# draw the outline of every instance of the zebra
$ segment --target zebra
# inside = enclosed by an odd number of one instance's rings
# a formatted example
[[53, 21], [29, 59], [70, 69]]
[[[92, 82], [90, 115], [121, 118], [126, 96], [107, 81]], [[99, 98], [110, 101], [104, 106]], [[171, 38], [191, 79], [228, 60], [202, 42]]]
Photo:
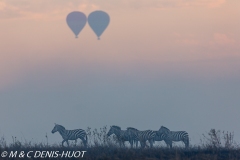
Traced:
[[151, 130], [140, 131], [134, 128], [130, 127], [128, 127], [128, 130], [132, 132], [132, 133], [135, 137], [136, 140], [140, 141], [141, 147], [144, 148], [146, 144], [147, 139], [148, 140], [150, 144], [151, 149], [153, 146], [154, 139], [156, 135], [156, 132], [155, 132]]
[[131, 145], [132, 148], [133, 146], [132, 144], [129, 140], [129, 133], [125, 130], [121, 130], [121, 127], [113, 125], [114, 126], [110, 126], [110, 129], [107, 134], [108, 137], [112, 135], [113, 134], [115, 134], [120, 145], [120, 147], [122, 146], [126, 147], [125, 146], [124, 142], [127, 141], [129, 141]]
[[187, 132], [185, 131], [171, 131], [167, 128], [163, 126], [162, 125], [157, 133], [158, 135], [163, 134], [167, 137], [165, 137], [165, 141], [170, 147], [171, 149], [172, 147], [172, 141], [183, 141], [183, 144], [184, 142], [186, 148], [190, 147], [189, 146], [189, 136]]
[[153, 144], [155, 141], [162, 141], [163, 140], [167, 145], [166, 139], [165, 141], [166, 137], [165, 134], [160, 133], [159, 135], [158, 131], [153, 131], [155, 134], [155, 136], [153, 140]]
[[58, 131], [59, 133], [62, 137], [63, 138], [62, 145], [63, 147], [64, 142], [67, 142], [68, 147], [69, 145], [68, 140], [75, 140], [75, 144], [77, 143], [77, 139], [80, 138], [82, 141], [85, 147], [87, 147], [87, 139], [88, 141], [87, 135], [85, 131], [81, 129], [70, 130], [66, 130], [64, 126], [55, 123], [55, 125], [52, 131], [53, 134]]
[[131, 143], [133, 146], [134, 142], [136, 145], [136, 149], [138, 146], [138, 140], [139, 142], [137, 131], [138, 133], [138, 130], [132, 127], [128, 127], [127, 130], [129, 137], [130, 145]]

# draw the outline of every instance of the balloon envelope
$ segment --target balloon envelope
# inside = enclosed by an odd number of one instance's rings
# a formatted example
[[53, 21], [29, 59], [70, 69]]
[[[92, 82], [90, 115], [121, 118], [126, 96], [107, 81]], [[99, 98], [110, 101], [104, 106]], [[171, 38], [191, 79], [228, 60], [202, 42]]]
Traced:
[[106, 12], [102, 11], [95, 11], [91, 13], [90, 13], [88, 17], [88, 22], [90, 26], [97, 36], [99, 40], [100, 38], [100, 37], [104, 31], [107, 27], [110, 21], [110, 17], [109, 16]]
[[67, 16], [66, 20], [68, 25], [75, 35], [76, 37], [77, 39], [77, 37], [80, 32], [84, 27], [86, 25], [87, 19], [86, 15], [83, 13], [78, 11], [74, 11], [74, 12], [69, 13]]

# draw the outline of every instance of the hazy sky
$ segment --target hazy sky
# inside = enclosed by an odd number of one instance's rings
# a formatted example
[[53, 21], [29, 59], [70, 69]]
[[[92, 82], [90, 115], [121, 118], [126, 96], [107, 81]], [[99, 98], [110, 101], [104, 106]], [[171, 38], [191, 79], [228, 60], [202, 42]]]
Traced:
[[[186, 130], [190, 135], [191, 143], [198, 143], [202, 134], [207, 132], [212, 128], [228, 131], [234, 131], [236, 140], [240, 143], [240, 128], [238, 127], [240, 108], [240, 17], [240, 0], [113, 0], [53, 0], [49, 1], [39, 0], [0, 0], [0, 103], [1, 108], [0, 117], [0, 135], [10, 140], [12, 135], [22, 139], [44, 142], [46, 132], [51, 143], [58, 142], [62, 140], [59, 134], [50, 134], [55, 122], [61, 124], [68, 129], [80, 128], [85, 129], [89, 127], [96, 128], [113, 125], [119, 125], [124, 129], [130, 126], [143, 130], [147, 129], [158, 130], [162, 124], [172, 130]], [[77, 40], [66, 23], [66, 16], [73, 11], [81, 11], [87, 15], [96, 10], [102, 10], [110, 14], [110, 23], [99, 41], [87, 23]]]

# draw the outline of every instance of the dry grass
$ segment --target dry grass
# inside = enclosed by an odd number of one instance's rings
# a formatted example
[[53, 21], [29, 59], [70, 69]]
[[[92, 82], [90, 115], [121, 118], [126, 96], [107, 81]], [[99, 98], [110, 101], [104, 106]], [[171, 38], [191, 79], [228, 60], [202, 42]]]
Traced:
[[[206, 135], [203, 134], [202, 143], [197, 146], [192, 146], [187, 149], [180, 147], [175, 147], [171, 149], [164, 147], [144, 148], [146, 149], [134, 148], [132, 149], [128, 147], [120, 148], [116, 141], [115, 137], [108, 138], [106, 135], [107, 131], [107, 127], [104, 127], [99, 130], [95, 129], [92, 131], [90, 127], [86, 130], [88, 134], [89, 144], [88, 148], [84, 148], [82, 144], [80, 143], [76, 145], [73, 143], [68, 147], [63, 147], [59, 144], [50, 145], [47, 143], [41, 143], [35, 144], [26, 141], [22, 142], [18, 141], [14, 136], [11, 144], [7, 145], [6, 141], [2, 137], [0, 140], [0, 154], [4, 151], [25, 151], [25, 153], [29, 151], [57, 151], [61, 152], [66, 151], [87, 151], [84, 157], [79, 159], [94, 160], [135, 160], [133, 159], [142, 160], [157, 160], [161, 159], [176, 160], [199, 160], [236, 160], [240, 159], [240, 149], [238, 145], [234, 142], [233, 137], [233, 133], [217, 131], [213, 129]], [[56, 160], [61, 158], [51, 158]], [[8, 158], [4, 158], [5, 160], [10, 159]], [[77, 158], [71, 158], [76, 160]]]

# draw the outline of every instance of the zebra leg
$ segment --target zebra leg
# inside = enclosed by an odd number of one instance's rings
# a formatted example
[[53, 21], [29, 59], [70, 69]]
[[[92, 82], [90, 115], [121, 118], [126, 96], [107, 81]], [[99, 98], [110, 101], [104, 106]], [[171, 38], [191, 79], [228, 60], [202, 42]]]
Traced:
[[189, 147], [189, 139], [187, 139], [187, 145], [186, 145], [188, 149]]
[[146, 144], [146, 142], [144, 141], [140, 141], [141, 147], [142, 148], [144, 148]]
[[145, 148], [147, 144], [146, 145], [146, 141], [144, 141], [143, 144], [143, 148]]
[[65, 140], [63, 140], [62, 143], [62, 147], [64, 147], [64, 144]]
[[164, 141], [166, 144], [168, 148], [168, 143], [165, 139]]
[[122, 148], [122, 142], [120, 140], [119, 143], [120, 148]]
[[150, 148], [154, 147], [153, 146], [153, 142], [151, 138], [150, 140], [148, 140], [150, 144]]
[[125, 148], [125, 144], [123, 140], [122, 143], [124, 148]]
[[87, 147], [87, 139], [86, 141], [83, 137], [79, 139], [83, 140], [82, 141], [85, 147]]
[[138, 141], [134, 140], [133, 141], [133, 146], [135, 143], [136, 148], [138, 148]]
[[167, 145], [167, 147], [172, 148], [172, 141], [168, 139], [166, 140], [164, 140]]
[[122, 141], [120, 141], [120, 146], [121, 148], [124, 147], [124, 142]]
[[77, 144], [77, 138], [75, 141], [75, 147]]
[[170, 140], [169, 145], [172, 150], [172, 141], [171, 142]]
[[86, 136], [85, 142], [86, 148], [88, 143], [88, 138], [86, 133]]
[[189, 139], [187, 138], [183, 140], [184, 144], [185, 144], [185, 148], [188, 148], [189, 146]]
[[129, 142], [131, 146], [132, 149], [133, 147], [133, 142], [134, 144], [133, 140], [130, 140]]
[[62, 143], [63, 148], [64, 146], [64, 142], [67, 142], [68, 147], [69, 145], [68, 140], [63, 140]]

